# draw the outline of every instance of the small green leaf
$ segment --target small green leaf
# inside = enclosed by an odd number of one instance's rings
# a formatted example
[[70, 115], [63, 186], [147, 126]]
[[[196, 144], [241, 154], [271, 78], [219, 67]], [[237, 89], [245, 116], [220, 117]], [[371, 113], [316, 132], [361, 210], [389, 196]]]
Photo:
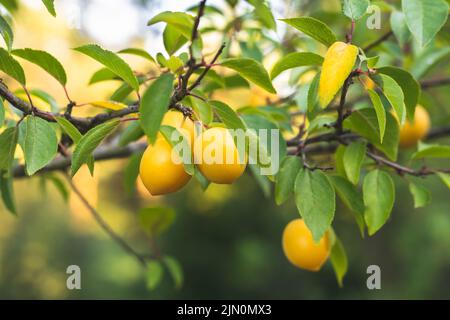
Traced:
[[164, 46], [168, 54], [171, 55], [178, 51], [182, 46], [188, 42], [188, 38], [187, 38], [176, 28], [171, 25], [166, 25], [166, 26], [163, 32], [163, 40]]
[[0, 15], [0, 34], [3, 38], [7, 46], [9, 52], [10, 51], [11, 51], [13, 43], [14, 37], [13, 31], [12, 30], [8, 22], [4, 19], [2, 15]]
[[375, 112], [376, 112], [379, 129], [380, 143], [383, 143], [384, 136], [386, 128], [386, 112], [382, 103], [381, 99], [376, 91], [369, 89], [367, 89], [367, 91], [374, 107]]
[[138, 48], [126, 48], [128, 49], [124, 49], [118, 52], [120, 54], [127, 54], [137, 56], [145, 59], [151, 62], [155, 62], [154, 58], [146, 51], [142, 49]]
[[114, 80], [120, 80], [114, 72], [107, 68], [102, 68], [100, 69], [94, 73], [90, 79], [88, 84], [90, 85], [101, 82], [105, 81]]
[[164, 125], [160, 127], [160, 131], [163, 136], [166, 140], [173, 148], [177, 148], [179, 157], [182, 161], [184, 166], [185, 172], [190, 175], [194, 175], [195, 168], [192, 160], [192, 156], [191, 147], [188, 140], [188, 137], [186, 137], [179, 131], [173, 127]]
[[153, 144], [156, 140], [157, 134], [160, 128], [164, 115], [168, 109], [173, 89], [174, 76], [168, 73], [161, 76], [151, 84], [145, 92], [142, 98], [140, 110], [140, 123], [143, 130], [148, 137], [151, 144]]
[[262, 24], [267, 28], [276, 31], [276, 24], [272, 11], [269, 6], [266, 5], [264, 1], [258, 0], [248, 0], [248, 1], [255, 9], [255, 15]]
[[181, 266], [179, 262], [174, 258], [169, 256], [165, 256], [163, 259], [164, 262], [174, 282], [175, 286], [175, 288], [179, 289], [182, 287], [184, 279], [183, 271]]
[[16, 148], [18, 136], [18, 131], [16, 127], [11, 127], [13, 128], [8, 128], [0, 134], [0, 170], [10, 170], [11, 166], [14, 159], [14, 155]]
[[300, 18], [285, 19], [281, 19], [281, 20], [316, 40], [320, 42], [326, 46], [330, 46], [332, 44], [337, 41], [337, 38], [333, 31], [324, 23], [321, 21], [311, 17], [298, 17]]
[[145, 135], [139, 123], [140, 122], [134, 122], [130, 123], [122, 132], [118, 142], [120, 146], [126, 146], [130, 143], [138, 140]]
[[0, 48], [0, 70], [2, 71], [16, 80], [21, 84], [24, 85], [26, 84], [26, 80], [24, 71], [20, 64], [9, 54], [9, 52], [2, 48]]
[[212, 107], [209, 102], [210, 101], [205, 101], [194, 97], [190, 97], [190, 103], [192, 108], [196, 113], [199, 117], [203, 124], [208, 125], [213, 121], [214, 115]]
[[54, 0], [42, 0], [42, 1], [46, 8], [49, 13], [54, 17], [56, 17], [56, 11], [54, 5]]
[[308, 52], [295, 52], [289, 54], [285, 56], [280, 60], [276, 63], [271, 72], [271, 78], [272, 80], [280, 74], [285, 71], [293, 68], [305, 66], [318, 66], [322, 65], [323, 61], [323, 57], [317, 54]]
[[436, 174], [447, 187], [450, 188], [450, 174], [441, 172], [437, 172]]
[[149, 236], [159, 235], [168, 229], [173, 223], [175, 219], [175, 212], [172, 208], [166, 207], [153, 207], [151, 208], [144, 208], [140, 210], [138, 214], [140, 225]]
[[402, 89], [404, 96], [404, 101], [406, 109], [407, 116], [410, 121], [414, 121], [414, 115], [416, 106], [418, 103], [421, 91], [421, 87], [417, 81], [410, 73], [403, 69], [390, 66], [377, 69], [379, 73], [385, 74], [395, 80]]
[[0, 170], [0, 190], [1, 196], [6, 208], [12, 213], [12, 214], [17, 215], [16, 204], [15, 205], [13, 186], [13, 180], [7, 170]]
[[419, 142], [418, 149], [418, 151], [414, 153], [412, 157], [413, 159], [430, 158], [450, 158], [450, 146], [444, 145], [427, 144], [422, 142]]
[[12, 55], [18, 56], [30, 62], [39, 66], [48, 73], [54, 78], [63, 86], [65, 86], [67, 82], [67, 77], [64, 68], [60, 62], [50, 54], [44, 51], [30, 49], [26, 48], [27, 49], [17, 49], [12, 51]]
[[76, 127], [69, 121], [65, 118], [61, 117], [55, 117], [55, 120], [61, 128], [65, 134], [67, 134], [75, 144], [79, 142], [81, 140], [82, 136], [82, 135]]
[[359, 19], [365, 15], [370, 4], [370, 0], [341, 0], [342, 4], [342, 8], [344, 15], [351, 19], [353, 21], [355, 21]]
[[73, 49], [88, 56], [102, 64], [109, 69], [114, 73], [121, 78], [136, 91], [139, 91], [139, 83], [132, 70], [130, 66], [121, 58], [116, 54], [110, 51], [104, 49], [97, 45], [86, 45]]
[[102, 124], [93, 128], [86, 133], [80, 140], [76, 146], [72, 158], [71, 173], [73, 177], [82, 165], [88, 161], [92, 155], [94, 151], [103, 140], [107, 136], [119, 125], [120, 121], [116, 119]]
[[383, 93], [389, 102], [395, 112], [396, 113], [401, 124], [405, 123], [406, 115], [406, 110], [404, 100], [404, 96], [402, 88], [399, 85], [394, 79], [386, 75], [381, 74], [380, 76], [383, 82]]
[[219, 101], [211, 101], [210, 104], [212, 107], [215, 113], [217, 113], [220, 118], [227, 127], [227, 128], [232, 129], [241, 129], [245, 130], [246, 126], [242, 120], [236, 113], [233, 109], [224, 103]]
[[365, 225], [364, 218], [364, 214], [365, 208], [361, 192], [358, 191], [355, 186], [351, 184], [348, 180], [342, 177], [338, 176], [330, 176], [329, 178], [334, 186], [337, 194], [342, 201], [350, 210], [360, 230], [362, 238], [364, 235]]
[[181, 33], [185, 38], [189, 39], [191, 38], [192, 30], [194, 26], [194, 20], [193, 16], [183, 12], [178, 12], [166, 11], [156, 15], [152, 19], [148, 21], [147, 25], [150, 26], [160, 22], [164, 22], [173, 27]]
[[365, 214], [365, 220], [368, 227], [369, 236], [375, 234], [387, 221], [391, 213], [393, 207], [395, 196], [395, 187], [391, 177], [388, 173], [377, 169], [371, 172], [365, 177], [363, 187], [364, 202], [366, 207]]
[[269, 76], [267, 72], [261, 64], [255, 60], [248, 58], [232, 58], [221, 61], [220, 65], [224, 67], [229, 68], [239, 73], [243, 77], [249, 81], [259, 86], [267, 91], [271, 93], [276, 93]]
[[366, 144], [362, 142], [354, 142], [347, 146], [345, 150], [343, 160], [344, 164], [344, 168], [349, 181], [356, 185], [358, 184], [360, 175], [361, 167], [365, 157], [366, 149]]
[[150, 290], [154, 290], [160, 283], [164, 274], [164, 269], [162, 265], [159, 261], [155, 260], [154, 260], [147, 263], [147, 272], [146, 276], [147, 280], [147, 288]]
[[390, 20], [391, 28], [400, 45], [402, 46], [410, 39], [411, 35], [411, 33], [408, 28], [404, 14], [400, 11], [394, 10], [391, 14]]
[[311, 171], [307, 169], [302, 169], [296, 177], [295, 188], [295, 198], [296, 204], [301, 216], [312, 233], [315, 241], [318, 242], [329, 229], [333, 220], [335, 212], [335, 193], [334, 189], [326, 175], [320, 170]]
[[277, 205], [280, 205], [286, 201], [294, 191], [296, 178], [299, 172], [302, 167], [302, 164], [299, 158], [295, 156], [287, 156], [283, 161], [280, 168], [279, 172], [277, 176], [275, 188], [275, 198]]
[[427, 205], [431, 202], [431, 195], [430, 193], [423, 185], [414, 183], [415, 182], [410, 182], [409, 185], [409, 190], [414, 200], [414, 207], [417, 208], [423, 207]]
[[341, 241], [337, 238], [336, 239], [331, 251], [330, 258], [336, 277], [337, 280], [340, 287], [343, 287], [343, 279], [348, 269], [348, 261], [346, 253]]
[[28, 116], [20, 124], [23, 135], [20, 140], [22, 143], [22, 148], [24, 153], [26, 166], [26, 171], [29, 177], [44, 167], [56, 156], [58, 143], [56, 133], [53, 127], [46, 121], [40, 118], [32, 116]]
[[411, 32], [422, 47], [426, 46], [436, 35], [443, 26], [447, 20], [449, 6], [447, 2], [443, 0], [402, 0], [402, 9], [406, 19], [406, 22]]

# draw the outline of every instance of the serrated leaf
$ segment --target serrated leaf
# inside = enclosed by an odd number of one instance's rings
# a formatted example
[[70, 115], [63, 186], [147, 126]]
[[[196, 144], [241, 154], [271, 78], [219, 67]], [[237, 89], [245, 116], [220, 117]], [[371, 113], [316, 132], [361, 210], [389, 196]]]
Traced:
[[24, 153], [26, 166], [26, 172], [29, 177], [44, 167], [56, 156], [58, 143], [56, 133], [53, 127], [46, 121], [40, 118], [32, 116], [28, 116], [20, 124], [23, 135], [21, 139], [22, 143], [22, 148]]
[[138, 48], [128, 48], [118, 51], [119, 54], [127, 54], [137, 56], [145, 59], [151, 62], [156, 62], [154, 58], [146, 51], [142, 49]]
[[299, 172], [302, 167], [302, 164], [299, 158], [294, 156], [287, 156], [281, 164], [279, 172], [277, 176], [275, 188], [275, 200], [278, 206], [286, 201], [294, 191], [296, 178]]
[[262, 88], [271, 93], [276, 93], [269, 76], [263, 65], [255, 60], [248, 58], [232, 58], [224, 60], [219, 64], [222, 66], [233, 70], [239, 73], [243, 77], [249, 81], [252, 82]]
[[14, 159], [14, 155], [17, 143], [18, 135], [18, 131], [16, 127], [11, 127], [13, 128], [8, 128], [0, 134], [0, 170], [10, 170], [11, 166]]
[[409, 190], [414, 200], [414, 207], [417, 208], [423, 207], [427, 205], [431, 202], [431, 195], [430, 193], [423, 185], [412, 182], [410, 182], [409, 185]]
[[418, 103], [421, 91], [420, 85], [409, 72], [400, 68], [389, 66], [377, 69], [379, 72], [388, 76], [395, 80], [402, 89], [404, 96], [404, 101], [406, 109], [407, 116], [410, 121], [414, 121], [414, 115], [416, 106]]
[[337, 194], [346, 207], [348, 207], [353, 215], [358, 226], [362, 237], [364, 236], [365, 224], [364, 218], [364, 214], [365, 208], [363, 200], [362, 193], [357, 190], [355, 186], [351, 184], [348, 180], [342, 177], [338, 176], [329, 176], [330, 179], [335, 189]]
[[147, 280], [147, 288], [150, 290], [154, 290], [160, 283], [162, 279], [164, 272], [163, 266], [162, 265], [159, 261], [155, 260], [154, 260], [147, 263], [147, 272], [146, 276]]
[[54, 0], [42, 0], [42, 1], [46, 8], [49, 13], [54, 17], [56, 17], [56, 11], [54, 5]]
[[84, 54], [90, 57], [98, 62], [102, 64], [122, 79], [136, 91], [139, 91], [139, 83], [132, 70], [130, 66], [121, 58], [116, 54], [110, 51], [104, 49], [97, 45], [86, 45], [73, 49]]
[[326, 175], [320, 170], [311, 171], [307, 169], [302, 169], [296, 177], [295, 188], [295, 198], [296, 204], [301, 216], [312, 233], [315, 241], [318, 242], [329, 229], [333, 220], [335, 212], [335, 193], [334, 189]]
[[93, 128], [86, 133], [80, 140], [76, 146], [73, 154], [71, 168], [71, 173], [73, 177], [82, 165], [88, 161], [92, 155], [93, 152], [103, 140], [107, 136], [119, 125], [120, 121], [116, 119], [102, 124]]
[[383, 171], [377, 169], [367, 174], [364, 180], [363, 187], [364, 202], [366, 207], [365, 214], [365, 219], [368, 229], [369, 236], [375, 234], [387, 221], [391, 213], [394, 204], [395, 194], [395, 186], [389, 174]]
[[236, 113], [233, 109], [224, 103], [219, 101], [211, 101], [210, 104], [215, 112], [229, 129], [241, 129], [245, 130], [246, 126], [242, 120]]
[[86, 103], [94, 107], [106, 109], [114, 111], [117, 111], [122, 110], [128, 108], [128, 106], [122, 103], [114, 101], [97, 101], [93, 102]]
[[331, 251], [330, 258], [336, 277], [337, 280], [340, 287], [343, 287], [343, 279], [348, 269], [348, 261], [346, 253], [341, 241], [337, 238], [336, 239]]
[[358, 184], [360, 175], [361, 167], [365, 157], [366, 149], [366, 144], [361, 142], [353, 142], [347, 146], [345, 150], [343, 159], [345, 172], [347, 177], [349, 181], [356, 185]]
[[382, 103], [381, 99], [376, 91], [369, 89], [367, 89], [367, 91], [374, 107], [375, 112], [376, 112], [379, 129], [380, 143], [383, 143], [384, 136], [386, 128], [386, 112]]
[[361, 18], [366, 13], [368, 8], [370, 4], [370, 0], [341, 0], [342, 4], [342, 8], [344, 15], [351, 19], [353, 21], [355, 21]]
[[298, 17], [300, 18], [285, 19], [281, 19], [281, 20], [316, 40], [320, 42], [326, 46], [330, 46], [337, 41], [337, 38], [333, 31], [323, 22], [314, 18], [310, 17]]
[[318, 66], [322, 65], [323, 61], [323, 57], [317, 54], [308, 52], [295, 52], [289, 54], [285, 56], [276, 63], [271, 72], [271, 78], [272, 80], [280, 74], [285, 71], [294, 68], [304, 66]]
[[140, 123], [143, 130], [148, 137], [151, 144], [153, 144], [156, 140], [157, 134], [160, 128], [164, 115], [168, 111], [169, 104], [173, 89], [174, 76], [171, 74], [164, 74], [152, 83], [145, 92], [142, 98], [140, 110]]
[[15, 202], [14, 197], [13, 184], [13, 180], [10, 176], [9, 172], [5, 170], [0, 170], [0, 191], [3, 202], [5, 206], [12, 214], [17, 215], [17, 211]]
[[4, 40], [7, 46], [9, 52], [10, 51], [11, 51], [13, 43], [14, 37], [14, 35], [11, 27], [8, 22], [4, 19], [2, 15], [0, 15], [0, 33]]
[[428, 144], [421, 142], [419, 142], [418, 149], [419, 150], [412, 155], [412, 159], [433, 158], [450, 158], [450, 146], [444, 145]]
[[397, 157], [399, 140], [399, 131], [400, 131], [398, 122], [391, 113], [387, 112], [386, 115], [386, 129], [383, 141], [383, 143], [380, 143], [380, 138], [379, 127], [377, 117], [375, 110], [367, 108], [355, 111], [344, 121], [344, 127], [358, 134], [367, 139], [378, 149], [384, 153], [390, 160], [395, 161]]
[[174, 282], [176, 288], [178, 289], [182, 287], [184, 279], [183, 271], [181, 266], [179, 262], [175, 259], [174, 258], [169, 256], [165, 256], [163, 259], [164, 262]]
[[63, 66], [57, 59], [47, 52], [43, 51], [28, 48], [24, 49], [17, 49], [12, 51], [12, 54], [28, 61], [40, 67], [44, 70], [59, 82], [63, 86], [65, 86], [67, 82], [67, 76]]
[[449, 6], [447, 2], [443, 0], [402, 0], [402, 9], [406, 19], [406, 22], [412, 34], [421, 46], [426, 46], [436, 35], [443, 26], [447, 20]]
[[139, 223], [146, 233], [150, 236], [158, 235], [162, 233], [168, 229], [173, 223], [175, 219], [175, 212], [172, 208], [168, 207], [152, 207], [150, 208], [144, 208], [139, 211], [138, 215]]
[[26, 80], [24, 71], [20, 64], [9, 54], [9, 52], [2, 48], [0, 48], [0, 70], [2, 71], [16, 80], [21, 84], [24, 85], [26, 84]]
[[[180, 149], [178, 155], [182, 160], [184, 167], [185, 172], [190, 175], [194, 175], [195, 168], [192, 159], [192, 153], [190, 145], [188, 140], [189, 138], [184, 136], [182, 133], [175, 128], [170, 126], [162, 125], [160, 128], [160, 132], [169, 144], [174, 148]], [[186, 151], [186, 154], [183, 152]]]

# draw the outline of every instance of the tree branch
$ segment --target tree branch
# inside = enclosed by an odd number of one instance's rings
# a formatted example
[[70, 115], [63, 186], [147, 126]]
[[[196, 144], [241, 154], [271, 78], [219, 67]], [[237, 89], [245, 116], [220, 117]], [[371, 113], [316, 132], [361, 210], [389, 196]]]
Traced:
[[363, 50], [366, 54], [368, 52], [379, 45], [380, 44], [388, 39], [393, 35], [393, 31], [391, 30], [383, 35], [379, 38], [374, 41], [363, 48]]
[[440, 86], [449, 85], [450, 85], [450, 78], [439, 78], [435, 79], [430, 79], [421, 81], [422, 90], [423, 89], [427, 89]]

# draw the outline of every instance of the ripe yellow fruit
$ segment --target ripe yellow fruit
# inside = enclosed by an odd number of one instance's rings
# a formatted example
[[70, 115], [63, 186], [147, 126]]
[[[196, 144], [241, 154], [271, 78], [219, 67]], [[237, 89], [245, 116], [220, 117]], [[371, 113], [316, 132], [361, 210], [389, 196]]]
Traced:
[[251, 88], [250, 93], [249, 101], [249, 105], [255, 107], [261, 106], [265, 106], [269, 104], [278, 100], [279, 99], [277, 95], [275, 94], [269, 93], [263, 89], [255, 86]]
[[177, 111], [168, 111], [164, 116], [162, 123], [162, 125], [171, 126], [177, 129], [184, 135], [189, 139], [189, 143], [193, 143], [195, 136], [195, 127], [193, 122], [190, 118], [185, 118], [181, 112]]
[[430, 128], [431, 124], [429, 115], [425, 108], [417, 104], [415, 111], [414, 122], [412, 123], [407, 120], [400, 129], [400, 147], [405, 148], [411, 147], [416, 145], [418, 141], [426, 136]]
[[158, 138], [154, 145], [149, 145], [143, 155], [140, 165], [140, 178], [147, 189], [153, 196], [166, 194], [178, 191], [180, 189], [189, 182], [191, 176], [185, 172], [183, 164], [176, 154], [173, 154], [171, 145], [163, 138]]
[[194, 159], [200, 171], [209, 181], [220, 184], [231, 184], [236, 180], [244, 173], [246, 166], [245, 155], [240, 155], [238, 149], [235, 144], [233, 137], [227, 129], [219, 127], [215, 127], [207, 130], [198, 137], [196, 138], [194, 148]]
[[343, 85], [345, 81], [350, 74], [355, 64], [358, 53], [358, 49], [356, 46], [342, 42], [336, 42], [330, 46], [325, 56], [323, 64], [320, 78], [318, 95], [320, 105], [324, 108], [332, 101], [334, 97]]
[[311, 271], [319, 271], [328, 258], [330, 253], [330, 241], [328, 231], [325, 235], [318, 243], [314, 242], [312, 234], [302, 219], [295, 219], [286, 226], [283, 233], [282, 243], [284, 252], [289, 261], [295, 266], [299, 268]]

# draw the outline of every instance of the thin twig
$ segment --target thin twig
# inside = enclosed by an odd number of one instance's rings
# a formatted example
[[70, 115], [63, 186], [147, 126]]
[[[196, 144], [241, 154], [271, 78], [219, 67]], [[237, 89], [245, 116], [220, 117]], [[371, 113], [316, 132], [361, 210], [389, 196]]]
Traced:
[[366, 53], [368, 52], [391, 37], [393, 34], [392, 30], [390, 30], [379, 38], [374, 41], [362, 49]]

